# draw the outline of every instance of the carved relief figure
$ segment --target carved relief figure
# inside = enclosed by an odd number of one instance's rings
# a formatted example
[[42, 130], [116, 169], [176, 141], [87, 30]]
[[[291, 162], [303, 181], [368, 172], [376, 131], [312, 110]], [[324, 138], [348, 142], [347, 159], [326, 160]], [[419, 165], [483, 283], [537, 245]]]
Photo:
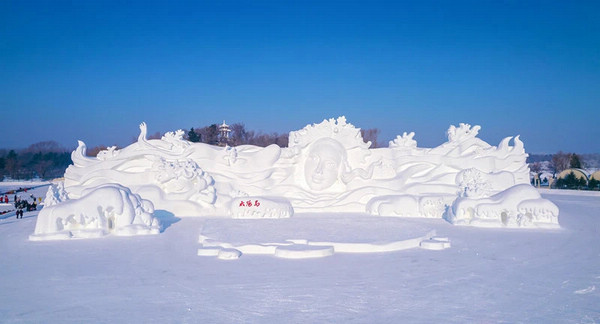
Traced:
[[310, 150], [304, 166], [304, 173], [306, 182], [311, 189], [320, 191], [331, 187], [339, 179], [340, 171], [347, 158], [345, 149], [339, 142], [330, 138], [321, 138], [313, 144]]

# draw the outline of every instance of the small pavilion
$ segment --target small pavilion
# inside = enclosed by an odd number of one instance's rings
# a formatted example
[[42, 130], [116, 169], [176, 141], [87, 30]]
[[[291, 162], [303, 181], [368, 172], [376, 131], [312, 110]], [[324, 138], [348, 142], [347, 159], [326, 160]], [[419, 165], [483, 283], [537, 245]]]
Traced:
[[225, 146], [228, 144], [231, 131], [230, 126], [226, 124], [224, 119], [222, 124], [218, 126], [219, 136], [219, 143], [217, 143], [221, 146]]

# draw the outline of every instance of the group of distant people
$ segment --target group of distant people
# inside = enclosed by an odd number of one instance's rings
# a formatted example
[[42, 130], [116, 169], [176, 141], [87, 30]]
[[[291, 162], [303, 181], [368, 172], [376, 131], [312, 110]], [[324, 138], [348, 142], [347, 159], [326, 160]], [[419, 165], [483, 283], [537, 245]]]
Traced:
[[[37, 210], [37, 206], [36, 199], [37, 199], [32, 193], [29, 198], [31, 198], [31, 202], [27, 199], [23, 199], [15, 193], [13, 201], [16, 209], [16, 219], [23, 218], [24, 211], [30, 211]], [[0, 203], [8, 203], [10, 202], [8, 194], [11, 194], [17, 192], [27, 192], [28, 188], [20, 188], [17, 190], [12, 190], [8, 192], [3, 196], [0, 193]], [[4, 214], [11, 211], [9, 210], [0, 212], [0, 214]]]
[[[36, 197], [32, 193], [30, 196], [31, 202], [27, 199], [21, 199], [21, 197], [17, 195], [14, 196], [14, 206], [16, 210], [16, 219], [23, 218], [24, 211], [32, 211], [37, 209]], [[10, 203], [9, 196], [5, 195], [0, 197], [0, 203]], [[0, 214], [4, 214], [10, 211], [1, 211]]]
[[17, 219], [21, 218], [22, 220], [23, 216], [24, 210], [30, 211], [37, 210], [36, 197], [32, 194], [31, 193], [30, 197], [32, 201], [31, 203], [26, 199], [21, 199], [19, 196], [15, 195], [15, 200], [14, 204], [16, 209], [17, 209], [16, 213], [16, 217]]

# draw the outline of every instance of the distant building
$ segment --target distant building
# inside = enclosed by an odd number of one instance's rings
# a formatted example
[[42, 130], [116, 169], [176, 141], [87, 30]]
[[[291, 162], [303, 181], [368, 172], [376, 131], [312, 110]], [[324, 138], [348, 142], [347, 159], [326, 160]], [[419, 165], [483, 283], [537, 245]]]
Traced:
[[222, 124], [218, 127], [219, 134], [218, 139], [218, 145], [221, 146], [225, 146], [229, 143], [231, 130], [229, 125], [225, 124], [225, 119]]
[[571, 173], [573, 173], [577, 179], [582, 179], [586, 181], [587, 182], [588, 181], [590, 177], [587, 171], [582, 169], [576, 168], [569, 168], [559, 173], [557, 176], [558, 179], [564, 179], [565, 177]]

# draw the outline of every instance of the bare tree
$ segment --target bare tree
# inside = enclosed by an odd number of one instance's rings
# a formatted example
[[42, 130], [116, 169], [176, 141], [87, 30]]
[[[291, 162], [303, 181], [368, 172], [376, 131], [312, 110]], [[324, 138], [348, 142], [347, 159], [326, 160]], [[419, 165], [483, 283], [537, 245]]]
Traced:
[[288, 134], [279, 134], [275, 132], [273, 133], [267, 134], [260, 132], [254, 136], [254, 132], [250, 131], [248, 138], [248, 144], [253, 145], [264, 147], [275, 144], [281, 147], [286, 147], [288, 144]]
[[99, 145], [92, 148], [87, 148], [86, 155], [92, 157], [96, 157], [99, 152], [107, 149], [107, 147], [103, 145]]
[[570, 164], [571, 154], [562, 152], [563, 151], [559, 151], [559, 152], [553, 155], [552, 158], [551, 162], [551, 166], [555, 173], [559, 173], [569, 168]]
[[44, 141], [36, 143], [35, 143], [31, 145], [26, 149], [21, 152], [26, 153], [36, 153], [40, 152], [44, 153], [51, 152], [64, 152], [67, 150], [66, 149], [60, 146], [57, 142], [53, 141]]
[[235, 123], [230, 126], [231, 132], [231, 141], [233, 146], [243, 145], [248, 143], [249, 137], [254, 135], [253, 132], [247, 132], [243, 123]]
[[213, 145], [216, 145], [218, 142], [218, 127], [215, 123], [211, 125], [206, 127], [196, 129], [196, 131], [201, 137], [201, 142]]
[[281, 147], [287, 147], [289, 143], [289, 135], [287, 134], [279, 134], [281, 135], [277, 136], [275, 144], [276, 144]]
[[40, 178], [46, 178], [46, 176], [48, 172], [54, 165], [53, 161], [51, 160], [39, 160], [33, 167], [34, 169]]
[[365, 142], [371, 141], [371, 147], [374, 148], [380, 147], [377, 141], [377, 138], [380, 132], [380, 130], [376, 128], [373, 128], [369, 129], [361, 129], [361, 134]]
[[152, 135], [148, 135], [147, 139], [160, 139], [162, 138], [162, 134], [161, 133], [157, 131], [158, 132], [153, 133]]
[[533, 172], [537, 174], [541, 173], [542, 169], [541, 163], [539, 162], [535, 162], [531, 164], [530, 163], [530, 168], [531, 172]]

